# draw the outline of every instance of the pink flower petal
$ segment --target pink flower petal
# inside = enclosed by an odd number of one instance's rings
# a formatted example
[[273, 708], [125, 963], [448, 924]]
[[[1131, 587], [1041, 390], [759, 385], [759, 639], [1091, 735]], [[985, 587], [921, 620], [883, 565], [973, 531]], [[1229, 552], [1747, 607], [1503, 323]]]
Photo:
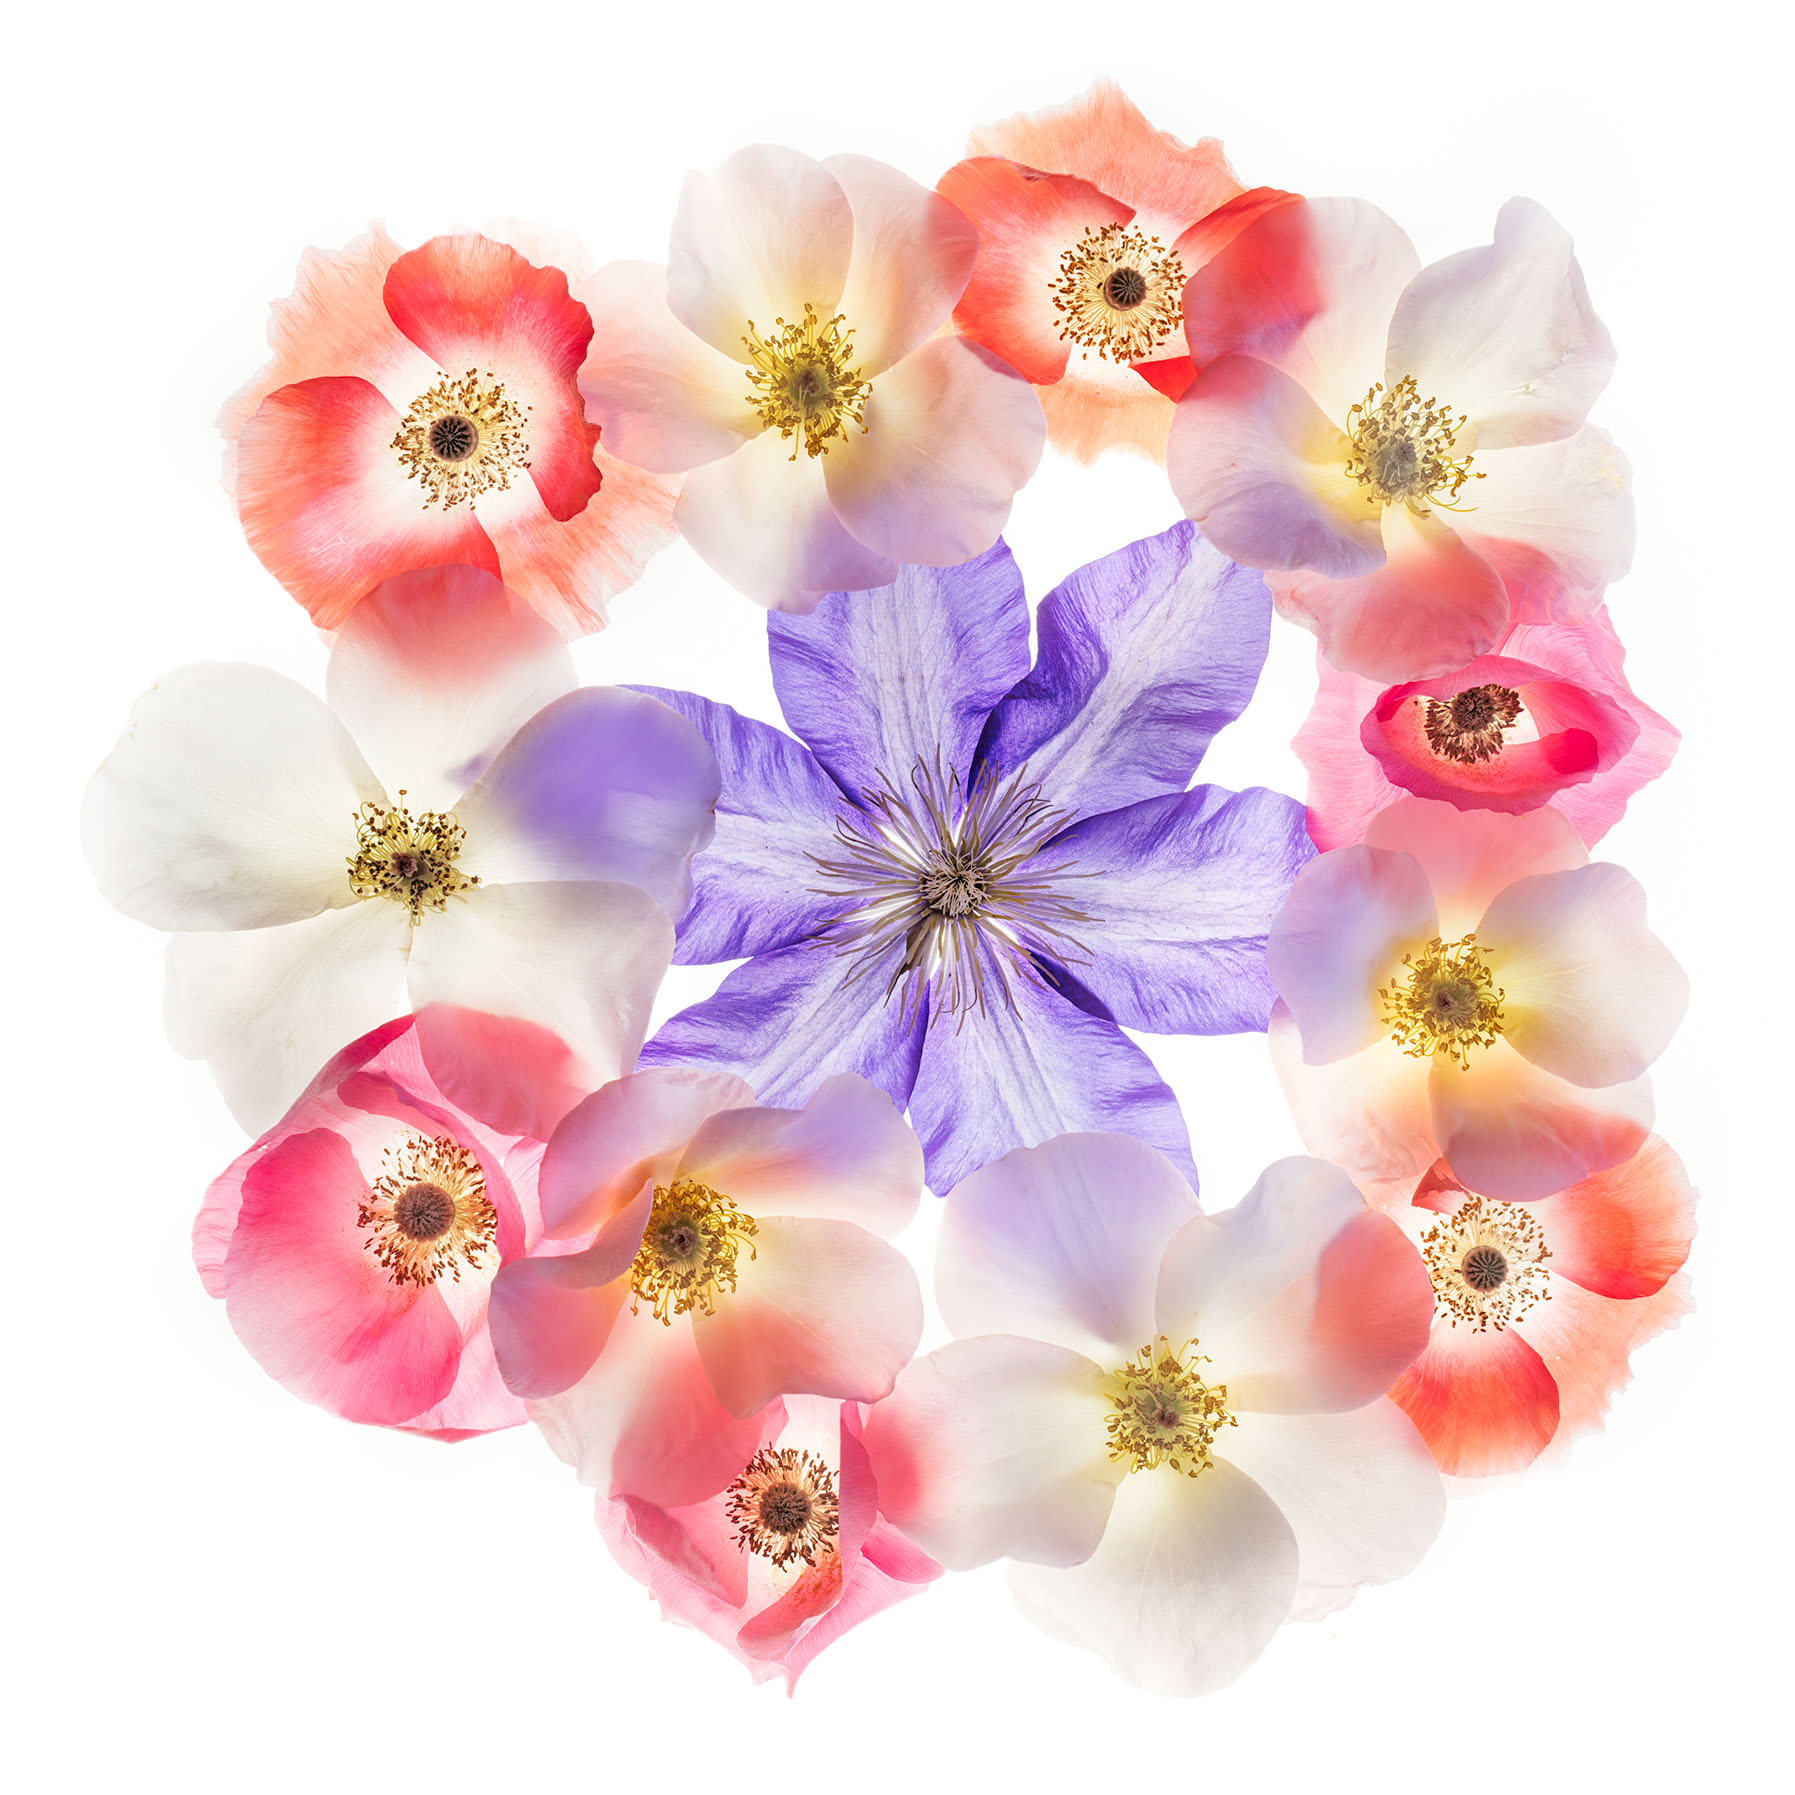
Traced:
[[600, 1357], [631, 1291], [624, 1278], [635, 1256], [652, 1201], [652, 1192], [644, 1187], [639, 1198], [616, 1217], [587, 1251], [559, 1256], [533, 1256], [512, 1261], [500, 1270], [490, 1293], [488, 1322], [499, 1369], [507, 1386], [521, 1398], [555, 1397], [578, 1383]]
[[1392, 1387], [1391, 1398], [1416, 1425], [1443, 1473], [1470, 1478], [1517, 1471], [1534, 1462], [1559, 1426], [1559, 1389], [1542, 1359], [1515, 1328], [1480, 1333], [1443, 1323], [1437, 1326], [1426, 1350]]
[[1694, 1230], [1695, 1193], [1680, 1159], [1661, 1138], [1650, 1136], [1634, 1157], [1530, 1206], [1546, 1236], [1552, 1274], [1608, 1299], [1636, 1299], [1656, 1294], [1686, 1262]]

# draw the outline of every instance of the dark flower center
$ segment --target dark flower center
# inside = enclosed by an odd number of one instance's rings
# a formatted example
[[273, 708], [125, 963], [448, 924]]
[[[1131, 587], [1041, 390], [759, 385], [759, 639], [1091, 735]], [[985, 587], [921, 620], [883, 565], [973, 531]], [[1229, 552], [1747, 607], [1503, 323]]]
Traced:
[[393, 1203], [393, 1220], [399, 1230], [414, 1241], [436, 1240], [448, 1231], [454, 1220], [454, 1203], [448, 1192], [433, 1183], [416, 1183], [403, 1190]]
[[457, 413], [436, 418], [429, 426], [428, 439], [430, 450], [438, 459], [449, 462], [463, 461], [472, 455], [477, 445], [477, 432], [471, 420]]
[[1139, 306], [1146, 297], [1147, 284], [1144, 276], [1135, 267], [1123, 266], [1111, 270], [1104, 283], [1103, 292], [1108, 303], [1117, 310], [1131, 310]]
[[780, 1534], [796, 1534], [809, 1524], [813, 1506], [811, 1497], [805, 1490], [792, 1483], [776, 1483], [764, 1491], [759, 1502], [759, 1517], [765, 1527]]
[[1466, 1255], [1461, 1268], [1464, 1279], [1471, 1288], [1481, 1294], [1487, 1294], [1500, 1286], [1508, 1275], [1507, 1259], [1496, 1247], [1481, 1244]]

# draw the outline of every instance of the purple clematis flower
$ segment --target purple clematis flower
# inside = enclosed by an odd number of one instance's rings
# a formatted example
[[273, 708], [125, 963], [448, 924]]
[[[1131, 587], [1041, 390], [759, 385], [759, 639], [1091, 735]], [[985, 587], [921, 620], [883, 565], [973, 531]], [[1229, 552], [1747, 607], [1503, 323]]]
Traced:
[[1029, 609], [1018, 568], [1004, 543], [956, 568], [905, 567], [886, 589], [827, 597], [810, 617], [769, 617], [773, 681], [793, 737], [695, 694], [644, 688], [693, 722], [723, 769], [715, 838], [693, 863], [695, 894], [674, 954], [682, 964], [746, 958], [711, 998], [674, 1016], [644, 1050], [642, 1065], [696, 1064], [738, 1073], [767, 1105], [798, 1105], [831, 1073], [855, 1071], [910, 1109], [937, 1193], [1004, 1153], [1068, 1132], [1124, 1132], [1165, 1152], [1195, 1182], [1186, 1126], [1172, 1092], [1123, 1029], [1206, 1034], [1264, 1030], [1275, 995], [1264, 966], [1267, 927], [1311, 850], [1300, 803], [1264, 789], [1186, 788], [1211, 738], [1247, 705], [1267, 652], [1271, 602], [1260, 574], [1234, 566], [1184, 523], [1081, 568], [1040, 604], [1038, 660], [1028, 669]]

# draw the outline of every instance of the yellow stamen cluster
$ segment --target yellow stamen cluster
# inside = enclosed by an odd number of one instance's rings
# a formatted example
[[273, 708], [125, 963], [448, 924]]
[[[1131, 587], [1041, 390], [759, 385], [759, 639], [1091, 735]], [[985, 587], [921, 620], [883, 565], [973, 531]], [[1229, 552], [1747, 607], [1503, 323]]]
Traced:
[[1455, 1327], [1463, 1322], [1476, 1332], [1501, 1331], [1550, 1294], [1545, 1262], [1551, 1257], [1539, 1222], [1526, 1205], [1489, 1200], [1473, 1195], [1450, 1217], [1431, 1227], [1422, 1237], [1421, 1250], [1434, 1287], [1439, 1310]]
[[1194, 1367], [1208, 1360], [1195, 1351], [1195, 1339], [1174, 1350], [1163, 1334], [1156, 1343], [1141, 1347], [1134, 1360], [1110, 1374], [1111, 1411], [1105, 1421], [1110, 1459], [1127, 1462], [1130, 1473], [1164, 1466], [1194, 1479], [1211, 1464], [1210, 1448], [1219, 1427], [1237, 1424], [1226, 1405], [1227, 1386], [1204, 1384]]
[[848, 422], [865, 431], [864, 406], [871, 389], [852, 362], [852, 328], [845, 328], [841, 314], [822, 321], [808, 302], [801, 322], [790, 324], [778, 317], [771, 337], [762, 338], [751, 320], [743, 342], [750, 356], [748, 404], [754, 408], [764, 428], [779, 430], [782, 439], [794, 440], [791, 460], [795, 461], [801, 448], [810, 458], [825, 454], [831, 441], [844, 440]]
[[1506, 731], [1515, 725], [1522, 708], [1518, 692], [1495, 683], [1467, 687], [1449, 700], [1425, 700], [1423, 727], [1430, 746], [1441, 757], [1466, 765], [1482, 763], [1499, 755], [1505, 744]]
[[839, 1530], [839, 1506], [833, 1473], [818, 1455], [789, 1448], [762, 1448], [728, 1489], [725, 1512], [741, 1545], [782, 1569], [796, 1560], [813, 1567], [819, 1555], [834, 1550]]
[[425, 489], [424, 508], [439, 502], [445, 511], [493, 490], [508, 490], [513, 474], [529, 468], [529, 445], [525, 435], [528, 406], [520, 406], [507, 397], [502, 383], [472, 368], [458, 381], [445, 375], [412, 403], [390, 446], [397, 452], [408, 478], [416, 478]]
[[[759, 1231], [754, 1218], [741, 1212], [729, 1198], [692, 1179], [679, 1179], [670, 1187], [656, 1186], [650, 1216], [630, 1272], [633, 1313], [647, 1300], [656, 1319], [670, 1326], [673, 1316], [698, 1310], [714, 1315], [717, 1291], [736, 1289], [739, 1250]], [[756, 1258], [756, 1250], [749, 1244], [749, 1260]]]
[[1058, 274], [1050, 287], [1053, 306], [1061, 318], [1060, 339], [1081, 347], [1081, 360], [1091, 352], [1123, 366], [1149, 358], [1181, 323], [1185, 275], [1181, 258], [1157, 238], [1130, 227], [1111, 224], [1086, 230], [1078, 243], [1062, 252]]
[[358, 898], [386, 897], [405, 906], [415, 926], [426, 910], [443, 911], [450, 897], [479, 885], [478, 877], [462, 874], [456, 863], [465, 841], [465, 832], [451, 813], [424, 811], [414, 816], [404, 802], [406, 793], [401, 789], [398, 804], [388, 808], [368, 800], [355, 814], [356, 850], [347, 860], [349, 887]]
[[370, 1236], [364, 1244], [396, 1284], [429, 1285], [445, 1273], [458, 1282], [463, 1264], [484, 1270], [493, 1259], [497, 1214], [485, 1193], [485, 1179], [477, 1156], [450, 1137], [429, 1138], [410, 1133], [385, 1149], [381, 1176], [359, 1199], [357, 1222]]
[[1472, 456], [1454, 457], [1455, 439], [1467, 420], [1431, 398], [1421, 401], [1414, 377], [1406, 375], [1389, 390], [1375, 382], [1362, 402], [1350, 408], [1346, 429], [1352, 447], [1344, 472], [1368, 489], [1368, 501], [1386, 506], [1401, 502], [1419, 516], [1435, 507], [1453, 510], [1468, 509], [1455, 503], [1466, 481], [1484, 475], [1471, 472]]
[[1491, 1046], [1504, 1031], [1503, 990], [1494, 986], [1491, 972], [1473, 933], [1449, 944], [1436, 935], [1418, 954], [1403, 954], [1404, 973], [1378, 991], [1393, 1040], [1407, 1053], [1420, 1058], [1443, 1052], [1467, 1070], [1471, 1048]]

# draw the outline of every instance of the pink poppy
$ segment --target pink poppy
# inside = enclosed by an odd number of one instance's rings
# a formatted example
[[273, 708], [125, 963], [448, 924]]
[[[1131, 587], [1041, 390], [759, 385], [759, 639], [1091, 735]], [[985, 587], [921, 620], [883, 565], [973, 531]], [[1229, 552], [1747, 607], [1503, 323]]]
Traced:
[[808, 1396], [785, 1400], [783, 1424], [744, 1464], [727, 1488], [697, 1503], [666, 1509], [635, 1496], [597, 1499], [598, 1528], [619, 1564], [651, 1590], [665, 1619], [703, 1631], [745, 1663], [757, 1684], [783, 1673], [789, 1692], [817, 1653], [855, 1625], [920, 1590], [942, 1570], [878, 1513], [878, 1494], [863, 1444], [858, 1406]]
[[580, 386], [613, 451], [643, 468], [686, 474], [675, 522], [700, 556], [746, 595], [771, 608], [809, 612], [826, 593], [891, 585], [901, 564], [958, 565], [992, 546], [1042, 450], [1046, 425], [1032, 389], [1015, 371], [963, 340], [941, 335], [972, 269], [978, 233], [958, 209], [894, 169], [855, 155], [818, 162], [793, 150], [763, 145], [741, 150], [714, 173], [688, 175], [673, 226], [668, 266], [615, 262], [579, 288], [597, 328]]
[[424, 1066], [413, 1018], [400, 1018], [363, 1036], [330, 1061], [286, 1115], [210, 1185], [192, 1234], [195, 1260], [207, 1292], [224, 1301], [231, 1326], [259, 1365], [295, 1394], [346, 1419], [453, 1439], [519, 1424], [526, 1411], [499, 1378], [486, 1321], [489, 1291], [498, 1267], [528, 1250], [541, 1230], [536, 1190], [542, 1142], [494, 1132], [456, 1107]]
[[438, 237], [405, 252], [377, 225], [342, 252], [308, 250], [292, 296], [274, 305], [269, 333], [274, 359], [224, 406], [219, 424], [228, 441], [227, 480], [252, 549], [324, 629], [335, 628], [372, 587], [409, 570], [464, 562], [503, 579], [565, 636], [600, 628], [609, 600], [634, 582], [648, 559], [671, 539], [676, 483], [611, 460], [585, 416], [576, 378], [592, 340], [592, 320], [568, 289], [584, 258], [576, 245], [511, 226], [501, 239], [472, 233]]
[[1628, 465], [1607, 436], [1584, 421], [1613, 369], [1613, 346], [1590, 304], [1568, 235], [1533, 201], [1513, 199], [1498, 214], [1493, 243], [1423, 267], [1407, 237], [1386, 215], [1362, 201], [1308, 200], [1267, 210], [1191, 276], [1183, 294], [1190, 377], [1171, 430], [1167, 469], [1182, 506], [1224, 554], [1265, 571], [1279, 609], [1317, 634], [1332, 664], [1384, 684], [1445, 674], [1492, 650], [1513, 623], [1581, 622], [1630, 564], [1634, 527]]
[[1087, 462], [1111, 446], [1128, 446], [1162, 461], [1173, 411], [1167, 396], [1135, 375], [1134, 365], [1162, 360], [1189, 363], [1180, 310], [1187, 276], [1261, 211], [1295, 197], [1268, 188], [1244, 192], [1213, 138], [1188, 146], [1152, 126], [1114, 82], [1104, 79], [1070, 104], [973, 131], [967, 158], [948, 170], [936, 187], [978, 227], [978, 257], [953, 315], [960, 331], [1023, 373], [1039, 390], [1053, 444]]
[[921, 1333], [921, 1298], [910, 1263], [888, 1241], [913, 1215], [922, 1185], [921, 1148], [888, 1097], [852, 1074], [827, 1079], [801, 1110], [755, 1108], [751, 1089], [733, 1075], [657, 1068], [614, 1081], [571, 1110], [552, 1136], [541, 1176], [545, 1245], [507, 1267], [494, 1289], [493, 1328], [501, 1372], [558, 1452], [605, 1495], [632, 1495], [683, 1508], [717, 1494], [778, 1428], [777, 1399], [790, 1394], [870, 1401], [886, 1393]]
[[1663, 772], [1677, 749], [1678, 731], [1635, 696], [1623, 673], [1624, 651], [1603, 607], [1582, 624], [1515, 625], [1496, 650], [1447, 675], [1381, 689], [1377, 681], [1337, 670], [1318, 654], [1319, 694], [1293, 745], [1309, 772], [1308, 830], [1324, 850], [1359, 841], [1374, 814], [1407, 793], [1468, 807], [1518, 812], [1549, 805], [1566, 815], [1587, 847], [1593, 847], [1622, 814], [1631, 795]]
[[1546, 1198], [1518, 1205], [1472, 1193], [1439, 1161], [1412, 1191], [1407, 1182], [1368, 1189], [1367, 1196], [1407, 1230], [1422, 1252], [1436, 1291], [1436, 1321], [1428, 1346], [1391, 1387], [1391, 1397], [1413, 1419], [1443, 1472], [1469, 1478], [1514, 1472], [1599, 1426], [1611, 1396], [1630, 1377], [1630, 1352], [1679, 1319], [1689, 1306], [1683, 1268], [1693, 1236], [1695, 1195], [1680, 1160], [1660, 1138], [1651, 1135], [1633, 1158]]
[[1363, 844], [1332, 850], [1305, 866], [1269, 933], [1268, 968], [1281, 997], [1270, 1023], [1273, 1055], [1306, 1144], [1364, 1179], [1415, 1178], [1443, 1156], [1470, 1188], [1511, 1201], [1547, 1196], [1634, 1155], [1653, 1117], [1647, 1069], [1668, 1043], [1687, 1005], [1687, 979], [1646, 923], [1644, 892], [1622, 868], [1589, 860], [1569, 821], [1552, 808], [1511, 815], [1406, 797], [1373, 818]]
[[1430, 1545], [1444, 1516], [1443, 1486], [1422, 1439], [1383, 1392], [1427, 1341], [1433, 1297], [1418, 1257], [1397, 1226], [1372, 1210], [1337, 1167], [1298, 1157], [1273, 1164], [1238, 1206], [1210, 1217], [1167, 1158], [1123, 1135], [1070, 1135], [1008, 1154], [961, 1183], [947, 1201], [937, 1257], [937, 1301], [955, 1342], [914, 1362], [867, 1418], [866, 1441], [886, 1516], [950, 1570], [1009, 1557], [1011, 1587], [1026, 1614], [1056, 1636], [1101, 1653], [1121, 1677], [1156, 1692], [1194, 1696], [1238, 1677], [1287, 1619], [1323, 1617], [1361, 1588], [1406, 1574]]

